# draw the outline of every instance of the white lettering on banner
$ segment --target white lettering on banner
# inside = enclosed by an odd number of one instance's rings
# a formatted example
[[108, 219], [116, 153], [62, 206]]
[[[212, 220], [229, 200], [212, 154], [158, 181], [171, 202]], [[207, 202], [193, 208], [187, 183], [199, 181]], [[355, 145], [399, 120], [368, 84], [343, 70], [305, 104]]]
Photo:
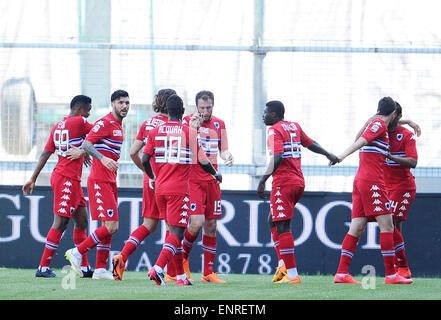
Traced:
[[362, 246], [363, 249], [380, 249], [380, 245], [377, 241], [377, 230], [378, 226], [377, 222], [369, 222], [371, 223], [367, 223], [366, 232], [367, 236], [367, 240], [365, 245]]
[[337, 206], [345, 206], [352, 210], [352, 203], [345, 201], [333, 201], [328, 203], [321, 208], [317, 214], [315, 227], [316, 233], [320, 241], [328, 247], [335, 249], [341, 249], [341, 244], [331, 241], [327, 235], [326, 230], [326, 218], [328, 214], [331, 209]]
[[243, 246], [248, 247], [262, 247], [263, 245], [262, 243], [258, 242], [258, 217], [259, 213], [258, 208], [261, 203], [266, 202], [262, 200], [244, 200], [243, 202], [247, 203], [248, 204], [250, 209], [249, 212], [249, 238], [248, 242], [244, 243]]
[[[25, 217], [22, 215], [7, 215], [6, 217], [11, 220], [12, 229], [11, 234], [10, 236], [2, 237], [0, 237], [0, 242], [8, 242], [16, 240], [20, 238], [20, 225], [20, 221]], [[7, 199], [12, 202], [17, 210], [21, 209], [20, 208], [20, 198], [18, 194], [16, 196], [12, 196], [7, 194], [0, 194], [0, 199], [5, 198], [3, 199]]]
[[46, 242], [46, 235], [42, 236], [39, 231], [39, 202], [42, 198], [46, 198], [43, 196], [29, 196], [31, 195], [25, 197], [28, 198], [30, 202], [29, 207], [30, 223], [29, 221], [31, 234], [35, 240], [42, 243]]
[[238, 247], [242, 245], [233, 237], [233, 236], [224, 225], [233, 220], [235, 216], [235, 209], [234, 205], [230, 202], [226, 200], [221, 200], [221, 202], [224, 207], [224, 214], [222, 218], [217, 221], [217, 230], [219, 234], [220, 235], [224, 238], [228, 245], [234, 247]]
[[129, 202], [130, 204], [130, 214], [129, 212], [130, 218], [130, 234], [136, 229], [139, 227], [140, 209], [140, 203], [142, 203], [143, 198], [136, 198], [130, 197], [132, 198], [126, 197], [120, 197], [122, 198], [118, 198], [118, 207], [121, 203], [125, 202]]

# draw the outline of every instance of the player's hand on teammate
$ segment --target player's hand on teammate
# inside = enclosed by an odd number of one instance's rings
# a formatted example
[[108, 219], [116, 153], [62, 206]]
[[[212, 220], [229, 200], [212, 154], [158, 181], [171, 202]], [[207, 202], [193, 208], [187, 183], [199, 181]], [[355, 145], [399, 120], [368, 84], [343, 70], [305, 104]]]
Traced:
[[101, 160], [102, 164], [108, 169], [113, 172], [116, 172], [118, 169], [118, 163], [112, 159], [107, 157], [103, 156]]
[[22, 190], [24, 196], [29, 195], [27, 194], [32, 194], [33, 191], [35, 187], [35, 181], [31, 180], [29, 180], [23, 185]]
[[419, 125], [413, 121], [412, 120], [408, 120], [408, 123], [407, 123], [414, 131], [418, 138], [421, 134], [421, 129]]
[[200, 114], [198, 113], [194, 113], [196, 114], [193, 114], [189, 121], [190, 128], [191, 127], [195, 129], [198, 130], [202, 123], [202, 118]]
[[84, 155], [84, 152], [80, 149], [77, 147], [73, 146], [68, 150], [66, 152], [66, 156], [68, 160], [75, 160], [79, 158]]
[[149, 178], [149, 186], [153, 191], [154, 193], [155, 189], [155, 180]]

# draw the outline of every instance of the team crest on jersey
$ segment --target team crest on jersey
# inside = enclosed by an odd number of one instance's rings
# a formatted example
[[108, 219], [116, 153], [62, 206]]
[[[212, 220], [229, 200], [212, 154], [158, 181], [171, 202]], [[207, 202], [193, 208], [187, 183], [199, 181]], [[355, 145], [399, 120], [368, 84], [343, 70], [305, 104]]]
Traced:
[[107, 213], [108, 217], [111, 217], [109, 218], [113, 217], [114, 213], [114, 210], [113, 209], [109, 209], [108, 211], [107, 209]]
[[218, 128], [219, 130], [220, 126], [219, 122], [214, 122], [214, 126], [215, 126], [217, 130]]
[[400, 133], [399, 135], [398, 133], [396, 137], [398, 141], [401, 141], [403, 137], [403, 134]]

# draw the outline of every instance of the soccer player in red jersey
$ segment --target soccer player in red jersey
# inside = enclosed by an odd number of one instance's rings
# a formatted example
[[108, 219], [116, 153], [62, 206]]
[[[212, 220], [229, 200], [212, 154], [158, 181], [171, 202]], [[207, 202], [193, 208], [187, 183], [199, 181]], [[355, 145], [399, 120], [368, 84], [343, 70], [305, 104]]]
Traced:
[[[165, 219], [170, 231], [164, 242], [163, 248], [155, 264], [149, 271], [148, 276], [159, 285], [165, 285], [164, 274], [164, 268], [174, 255], [178, 255], [175, 261], [178, 272], [176, 285], [192, 285], [183, 271], [182, 266], [182, 255], [177, 250], [181, 244], [189, 220], [189, 176], [192, 164], [198, 164], [218, 181], [222, 182], [222, 177], [207, 159], [203, 150], [199, 148], [196, 130], [181, 123], [184, 110], [182, 99], [176, 95], [172, 95], [167, 99], [166, 106], [169, 115], [169, 119], [166, 123], [150, 130], [142, 161], [145, 171], [150, 179], [154, 180], [155, 197], [160, 213]], [[153, 172], [150, 160], [153, 156], [156, 173]], [[180, 265], [182, 270], [179, 272]]]
[[269, 177], [273, 177], [270, 199], [270, 212], [268, 220], [279, 262], [283, 261], [284, 265], [279, 264], [272, 282], [297, 284], [301, 282], [297, 270], [294, 252], [294, 241], [291, 229], [291, 222], [296, 204], [304, 193], [305, 184], [301, 166], [301, 146], [305, 147], [314, 152], [324, 155], [331, 161], [336, 161], [336, 156], [322, 148], [319, 144], [307, 136], [298, 123], [284, 120], [285, 107], [281, 101], [268, 101], [264, 110], [263, 121], [269, 127], [267, 135], [267, 146], [270, 151], [271, 158], [264, 174], [259, 182], [257, 193], [259, 197], [265, 199], [265, 184]]
[[417, 164], [418, 156], [416, 145], [416, 135], [409, 130], [400, 125], [399, 122], [402, 116], [402, 106], [396, 101], [396, 118], [390, 122], [388, 127], [390, 143], [390, 149], [385, 164], [386, 164], [384, 172], [385, 176], [385, 185], [390, 201], [394, 226], [395, 263], [398, 267], [398, 274], [406, 278], [411, 278], [411, 273], [408, 264], [405, 252], [405, 245], [402, 233], [402, 222], [407, 220], [408, 212], [410, 207], [416, 196], [416, 186], [414, 177], [409, 168], [415, 168]]
[[[188, 258], [193, 245], [203, 227], [202, 245], [203, 251], [203, 271], [202, 282], [227, 283], [220, 279], [213, 269], [216, 255], [216, 239], [217, 219], [222, 218], [221, 203], [221, 192], [219, 183], [208, 173], [199, 166], [194, 164], [190, 174], [190, 224], [185, 232], [182, 246], [184, 251], [184, 269], [188, 277], [190, 277], [189, 263]], [[232, 155], [228, 149], [228, 143], [227, 134], [224, 121], [212, 115], [214, 103], [214, 96], [212, 92], [203, 90], [197, 93], [195, 99], [197, 109], [197, 113], [186, 116], [183, 121], [184, 124], [188, 124], [198, 130], [199, 143], [204, 151], [206, 155], [217, 171], [217, 159], [218, 155], [224, 160], [227, 166], [231, 166], [234, 160]]]
[[396, 273], [394, 267], [395, 254], [393, 233], [394, 229], [389, 200], [384, 181], [384, 163], [389, 152], [389, 144], [388, 125], [396, 116], [396, 103], [389, 97], [383, 97], [378, 104], [378, 117], [369, 122], [361, 136], [339, 156], [337, 162], [331, 161], [330, 165], [340, 162], [355, 151], [359, 149], [359, 167], [353, 183], [351, 223], [348, 232], [343, 241], [342, 245], [340, 262], [334, 279], [334, 283], [345, 283], [360, 284], [348, 272], [358, 241], [365, 229], [367, 222], [376, 221], [380, 229], [380, 245], [385, 267], [385, 284], [403, 284], [412, 283], [413, 281], [405, 278]]
[[[133, 231], [124, 246], [120, 254], [113, 256], [113, 276], [115, 280], [122, 280], [125, 267], [128, 258], [136, 249], [143, 240], [150, 234], [155, 231], [161, 218], [156, 203], [154, 194], [149, 177], [145, 173], [139, 153], [147, 142], [149, 131], [158, 126], [163, 124], [168, 121], [168, 116], [166, 106], [167, 97], [177, 93], [172, 89], [161, 89], [158, 92], [152, 105], [154, 111], [158, 114], [143, 122], [130, 151], [130, 155], [135, 165], [144, 172], [142, 213], [143, 221], [142, 225]], [[169, 274], [172, 267], [170, 263], [167, 267], [167, 273]], [[154, 172], [154, 161], [150, 161]]]
[[96, 264], [93, 279], [114, 279], [112, 273], [106, 270], [106, 263], [110, 252], [112, 235], [117, 232], [119, 224], [117, 195], [118, 195], [116, 180], [118, 166], [117, 162], [120, 156], [121, 149], [124, 138], [122, 124], [123, 119], [126, 117], [130, 107], [130, 101], [128, 93], [123, 90], [117, 90], [111, 96], [112, 111], [102, 118], [95, 122], [93, 127], [83, 143], [83, 150], [94, 158], [87, 184], [90, 210], [92, 219], [102, 221], [102, 226], [98, 228], [85, 240], [80, 245], [66, 251], [66, 257], [70, 262], [74, 270], [81, 275], [82, 273], [79, 267], [79, 257], [90, 249], [97, 247]]
[[[81, 145], [86, 135], [93, 126], [86, 119], [90, 114], [92, 98], [82, 95], [77, 95], [71, 101], [70, 106], [71, 112], [55, 125], [53, 127], [45, 147], [38, 161], [37, 165], [31, 178], [23, 185], [22, 190], [25, 196], [34, 190], [37, 178], [50, 156], [55, 152], [58, 156], [58, 161], [51, 176], [51, 185], [54, 195], [54, 203], [53, 210], [54, 216], [53, 223], [47, 235], [44, 251], [38, 268], [36, 272], [36, 277], [57, 277], [50, 268], [50, 264], [59, 244], [61, 237], [72, 217], [74, 221], [73, 239], [75, 244], [79, 244], [86, 238], [87, 216], [86, 202], [81, 185], [81, 179], [84, 157], [73, 160], [69, 160], [66, 153], [70, 148]], [[87, 258], [86, 252], [80, 258], [80, 267], [83, 272], [83, 277], [93, 277]]]

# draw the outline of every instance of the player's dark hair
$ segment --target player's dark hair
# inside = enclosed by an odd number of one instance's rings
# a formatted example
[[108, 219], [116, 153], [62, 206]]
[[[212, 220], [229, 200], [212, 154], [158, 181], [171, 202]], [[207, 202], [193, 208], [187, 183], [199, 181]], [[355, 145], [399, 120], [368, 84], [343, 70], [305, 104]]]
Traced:
[[402, 114], [402, 108], [400, 104], [396, 101], [395, 100], [396, 106], [396, 113], [398, 116]]
[[169, 96], [166, 102], [166, 106], [169, 116], [178, 117], [182, 117], [182, 116], [184, 112], [183, 101], [178, 95], [174, 94]]
[[283, 103], [280, 101], [274, 100], [266, 103], [266, 108], [267, 106], [268, 111], [276, 113], [276, 115], [282, 119], [284, 118], [285, 109]]
[[172, 89], [162, 89], [158, 91], [152, 104], [152, 107], [155, 113], [167, 113], [166, 102], [168, 98], [169, 97], [174, 94], [176, 94], [176, 91]]
[[123, 90], [116, 90], [116, 91], [112, 93], [111, 98], [111, 102], [112, 102], [122, 97], [129, 97], [129, 95], [127, 91]]
[[391, 114], [396, 108], [396, 104], [394, 100], [390, 97], [384, 97], [378, 102], [378, 106], [377, 111], [379, 115], [383, 115], [386, 116]]
[[214, 105], [214, 95], [211, 91], [205, 90], [201, 90], [203, 91], [198, 92], [195, 97], [195, 102], [197, 106], [197, 104], [199, 99], [203, 99], [201, 100], [206, 101], [210, 99]]
[[72, 109], [77, 105], [81, 106], [79, 107], [87, 106], [87, 107], [91, 104], [92, 100], [90, 97], [83, 95], [77, 95], [71, 100], [70, 105], [70, 109]]

